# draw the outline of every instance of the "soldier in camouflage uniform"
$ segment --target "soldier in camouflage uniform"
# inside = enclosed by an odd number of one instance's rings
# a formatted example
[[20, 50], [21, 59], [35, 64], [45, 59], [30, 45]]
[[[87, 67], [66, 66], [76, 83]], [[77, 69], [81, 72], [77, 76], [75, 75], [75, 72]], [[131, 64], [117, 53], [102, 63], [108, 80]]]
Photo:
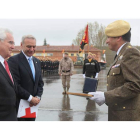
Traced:
[[62, 75], [62, 83], [64, 91], [63, 94], [66, 94], [66, 90], [68, 93], [70, 86], [70, 79], [73, 73], [74, 66], [73, 65], [73, 61], [69, 57], [67, 51], [66, 53], [65, 51], [64, 56], [61, 60], [59, 64], [59, 75]]

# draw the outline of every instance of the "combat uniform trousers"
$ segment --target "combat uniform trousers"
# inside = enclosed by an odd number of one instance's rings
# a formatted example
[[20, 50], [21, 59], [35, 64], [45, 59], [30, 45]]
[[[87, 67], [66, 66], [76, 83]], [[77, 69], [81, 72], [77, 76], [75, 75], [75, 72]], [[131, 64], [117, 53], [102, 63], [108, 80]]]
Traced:
[[70, 75], [62, 75], [62, 84], [65, 91], [67, 87], [67, 92], [69, 90], [70, 86], [70, 79], [71, 79]]

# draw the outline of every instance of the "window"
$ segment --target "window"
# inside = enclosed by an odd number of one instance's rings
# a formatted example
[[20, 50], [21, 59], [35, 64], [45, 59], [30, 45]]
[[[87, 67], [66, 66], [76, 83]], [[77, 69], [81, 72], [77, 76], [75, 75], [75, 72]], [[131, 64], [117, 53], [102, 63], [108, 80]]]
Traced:
[[78, 58], [79, 56], [79, 54], [75, 54], [77, 55]]
[[74, 56], [74, 54], [71, 54], [71, 56]]
[[53, 56], [53, 53], [47, 53], [47, 56]]
[[42, 56], [42, 53], [36, 53], [36, 56]]

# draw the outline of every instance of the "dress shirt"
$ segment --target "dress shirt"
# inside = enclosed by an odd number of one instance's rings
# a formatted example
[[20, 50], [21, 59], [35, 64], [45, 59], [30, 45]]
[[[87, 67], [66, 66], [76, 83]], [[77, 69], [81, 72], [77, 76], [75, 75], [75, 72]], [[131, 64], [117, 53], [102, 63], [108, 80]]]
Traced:
[[[29, 60], [30, 56], [29, 58], [22, 50], [22, 52], [26, 58], [29, 64]], [[29, 102], [32, 100], [33, 96], [31, 94], [28, 99], [28, 103]], [[33, 66], [34, 66], [33, 60], [32, 59]], [[35, 67], [34, 70], [35, 72]], [[32, 58], [32, 56], [30, 57]]]

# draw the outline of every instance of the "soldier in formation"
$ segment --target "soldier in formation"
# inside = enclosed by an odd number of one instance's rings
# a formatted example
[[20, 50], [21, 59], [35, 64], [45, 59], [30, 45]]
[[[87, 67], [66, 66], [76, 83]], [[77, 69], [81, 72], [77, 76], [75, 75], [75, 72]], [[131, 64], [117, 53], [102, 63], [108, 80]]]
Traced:
[[42, 58], [40, 59], [41, 63], [41, 69], [43, 74], [47, 73], [45, 74], [49, 75], [53, 75], [57, 73], [58, 73], [59, 61], [56, 57], [56, 59], [52, 59], [47, 57], [48, 58]]

